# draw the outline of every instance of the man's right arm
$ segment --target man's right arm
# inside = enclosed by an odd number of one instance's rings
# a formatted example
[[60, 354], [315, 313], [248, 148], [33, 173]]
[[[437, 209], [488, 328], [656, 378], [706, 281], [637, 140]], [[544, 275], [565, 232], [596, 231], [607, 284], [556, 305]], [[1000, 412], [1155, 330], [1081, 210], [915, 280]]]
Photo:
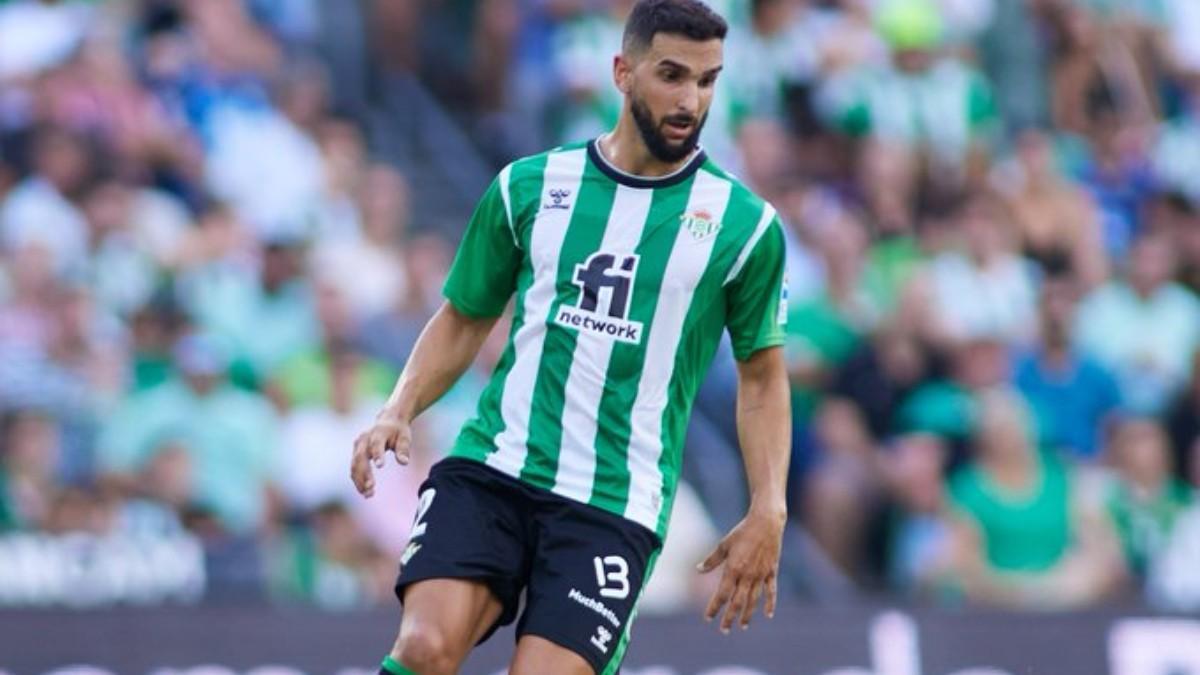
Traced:
[[414, 419], [450, 389], [472, 363], [498, 317], [475, 318], [462, 313], [446, 301], [424, 328], [394, 389], [371, 428], [359, 436], [355, 443], [351, 471], [351, 476], [359, 492], [369, 498], [374, 492], [373, 463], [376, 469], [382, 467], [385, 453], [391, 450], [399, 464], [408, 464], [411, 439], [411, 425]]
[[507, 192], [511, 174], [511, 164], [493, 181], [475, 209], [443, 288], [443, 293], [447, 300], [425, 327], [413, 350], [392, 394], [371, 428], [356, 439], [351, 468], [351, 476], [359, 493], [371, 497], [375, 486], [371, 467], [382, 468], [385, 453], [391, 450], [400, 464], [408, 463], [412, 421], [446, 392], [470, 365], [516, 289], [518, 270], [524, 257], [520, 247]]

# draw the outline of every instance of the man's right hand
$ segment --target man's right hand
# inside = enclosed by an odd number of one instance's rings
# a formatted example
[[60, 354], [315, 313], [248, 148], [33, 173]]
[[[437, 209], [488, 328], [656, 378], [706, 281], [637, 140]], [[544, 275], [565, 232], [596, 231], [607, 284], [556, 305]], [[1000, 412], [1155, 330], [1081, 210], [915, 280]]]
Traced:
[[375, 486], [372, 463], [377, 468], [383, 468], [385, 459], [385, 452], [392, 451], [398, 464], [408, 465], [412, 435], [410, 421], [381, 415], [370, 429], [360, 435], [355, 441], [350, 474], [358, 492], [368, 498], [373, 497]]

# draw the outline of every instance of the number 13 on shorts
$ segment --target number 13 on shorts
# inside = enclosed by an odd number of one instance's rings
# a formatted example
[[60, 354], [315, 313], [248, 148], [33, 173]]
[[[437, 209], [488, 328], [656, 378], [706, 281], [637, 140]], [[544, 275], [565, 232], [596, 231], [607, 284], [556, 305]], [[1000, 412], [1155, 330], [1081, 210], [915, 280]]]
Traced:
[[627, 562], [623, 557], [616, 555], [610, 555], [605, 557], [597, 556], [593, 559], [600, 596], [618, 599], [624, 599], [629, 596], [630, 586], [628, 577], [629, 567]]

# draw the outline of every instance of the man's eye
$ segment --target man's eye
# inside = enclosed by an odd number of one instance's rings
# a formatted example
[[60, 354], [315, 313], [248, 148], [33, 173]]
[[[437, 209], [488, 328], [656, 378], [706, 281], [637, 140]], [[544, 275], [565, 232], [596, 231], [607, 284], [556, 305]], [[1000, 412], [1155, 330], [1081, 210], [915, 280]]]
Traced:
[[713, 86], [717, 77], [715, 76], [707, 76], [702, 78], [699, 82], [699, 86], [706, 88]]
[[663, 71], [662, 76], [663, 79], [668, 82], [676, 82], [680, 79], [680, 75], [678, 71]]

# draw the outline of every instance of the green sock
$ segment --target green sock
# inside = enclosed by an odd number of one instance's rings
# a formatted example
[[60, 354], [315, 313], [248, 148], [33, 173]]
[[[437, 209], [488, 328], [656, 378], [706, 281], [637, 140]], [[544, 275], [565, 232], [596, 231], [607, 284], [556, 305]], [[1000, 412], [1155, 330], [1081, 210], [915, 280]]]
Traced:
[[415, 672], [405, 667], [395, 660], [389, 655], [384, 658], [381, 664], [381, 675], [389, 674], [392, 675], [417, 675]]

